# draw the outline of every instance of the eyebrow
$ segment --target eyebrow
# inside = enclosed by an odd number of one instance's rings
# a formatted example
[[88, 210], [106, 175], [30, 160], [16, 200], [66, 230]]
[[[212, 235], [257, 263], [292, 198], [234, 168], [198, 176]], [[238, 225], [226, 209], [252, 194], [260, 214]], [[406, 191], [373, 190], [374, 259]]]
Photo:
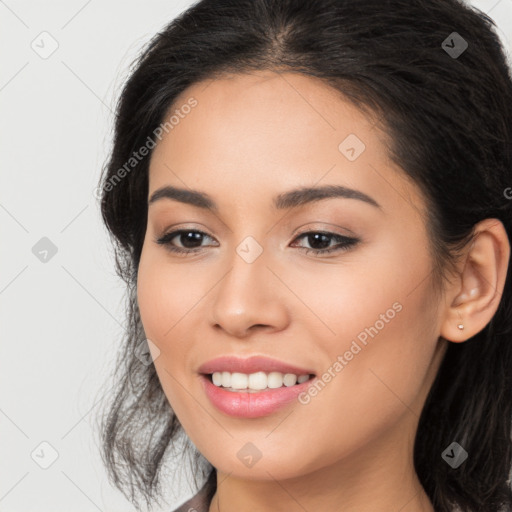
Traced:
[[[295, 208], [315, 201], [332, 198], [356, 199], [367, 203], [377, 208], [382, 209], [381, 205], [371, 197], [360, 191], [339, 185], [328, 185], [319, 187], [304, 187], [288, 191], [275, 196], [273, 200], [273, 207], [279, 210]], [[206, 193], [189, 189], [185, 189], [169, 186], [164, 186], [153, 193], [148, 202], [148, 206], [164, 198], [174, 200], [204, 209], [208, 209], [218, 212], [218, 206], [212, 198]]]

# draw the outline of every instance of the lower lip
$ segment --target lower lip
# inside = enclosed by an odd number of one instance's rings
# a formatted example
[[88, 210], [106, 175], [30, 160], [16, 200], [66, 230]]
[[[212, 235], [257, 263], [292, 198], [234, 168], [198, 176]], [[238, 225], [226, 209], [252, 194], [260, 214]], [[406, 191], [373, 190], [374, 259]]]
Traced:
[[255, 418], [269, 415], [291, 403], [296, 400], [297, 396], [304, 392], [313, 381], [314, 377], [305, 382], [288, 387], [284, 386], [279, 388], [269, 389], [259, 392], [228, 391], [224, 388], [214, 385], [205, 374], [200, 375], [207, 396], [214, 406], [224, 413], [234, 417], [247, 418]]

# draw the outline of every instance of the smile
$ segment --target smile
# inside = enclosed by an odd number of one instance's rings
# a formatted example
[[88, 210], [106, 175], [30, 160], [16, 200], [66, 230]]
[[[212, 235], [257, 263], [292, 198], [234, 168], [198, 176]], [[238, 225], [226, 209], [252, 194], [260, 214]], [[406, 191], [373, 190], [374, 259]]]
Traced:
[[[305, 374], [298, 377], [293, 374], [275, 375], [280, 372], [271, 372], [267, 375], [263, 372], [258, 372], [251, 374], [247, 374], [224, 372], [216, 372], [212, 374], [201, 374], [200, 377], [203, 388], [208, 399], [216, 409], [229, 416], [243, 418], [255, 418], [269, 415], [289, 405], [297, 400], [298, 395], [304, 392], [314, 382], [315, 376], [311, 374]], [[249, 387], [249, 379], [252, 375], [256, 375], [252, 380]], [[224, 379], [230, 386], [223, 387]], [[256, 389], [251, 386], [260, 386], [260, 389]], [[215, 385], [213, 374], [217, 383]]]
[[261, 371], [249, 374], [225, 371], [223, 372], [215, 372], [210, 375], [214, 385], [228, 389], [228, 390], [237, 392], [246, 390], [249, 392], [253, 392], [268, 389], [276, 389], [284, 386], [288, 387], [305, 382], [309, 379], [311, 375], [305, 374], [298, 376], [292, 373], [288, 373], [284, 374], [280, 372], [265, 372]]

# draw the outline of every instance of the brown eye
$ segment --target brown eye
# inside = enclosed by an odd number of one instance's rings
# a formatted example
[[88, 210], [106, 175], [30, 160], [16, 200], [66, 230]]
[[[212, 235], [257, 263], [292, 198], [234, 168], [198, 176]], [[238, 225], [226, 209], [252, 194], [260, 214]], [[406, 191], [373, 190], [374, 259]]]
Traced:
[[[189, 229], [183, 229], [170, 232], [157, 239], [156, 243], [164, 246], [171, 251], [178, 253], [185, 253], [198, 252], [202, 248], [201, 243], [204, 237], [212, 238], [205, 233], [201, 231]], [[171, 242], [176, 238], [182, 245], [182, 247], [176, 246]]]
[[[311, 252], [318, 254], [324, 254], [346, 250], [351, 247], [357, 244], [360, 240], [352, 237], [347, 237], [333, 233], [327, 232], [321, 232], [311, 231], [299, 235], [296, 239], [306, 238], [307, 241], [311, 248], [303, 248], [307, 254]], [[335, 246], [330, 246], [331, 240], [337, 240], [338, 242]]]

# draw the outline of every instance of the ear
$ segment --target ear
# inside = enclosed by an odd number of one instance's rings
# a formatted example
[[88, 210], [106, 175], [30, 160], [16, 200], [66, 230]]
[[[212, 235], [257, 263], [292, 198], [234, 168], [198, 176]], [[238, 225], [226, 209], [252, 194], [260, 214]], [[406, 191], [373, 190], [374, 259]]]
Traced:
[[[446, 291], [447, 307], [444, 319], [442, 321], [440, 335], [448, 341], [457, 342], [465, 341], [483, 330], [491, 320], [498, 308], [502, 296], [507, 273], [510, 254], [510, 244], [504, 225], [497, 219], [485, 219], [476, 225], [474, 229], [475, 237], [461, 261], [462, 272]], [[463, 329], [459, 329], [459, 325], [463, 325]]]

